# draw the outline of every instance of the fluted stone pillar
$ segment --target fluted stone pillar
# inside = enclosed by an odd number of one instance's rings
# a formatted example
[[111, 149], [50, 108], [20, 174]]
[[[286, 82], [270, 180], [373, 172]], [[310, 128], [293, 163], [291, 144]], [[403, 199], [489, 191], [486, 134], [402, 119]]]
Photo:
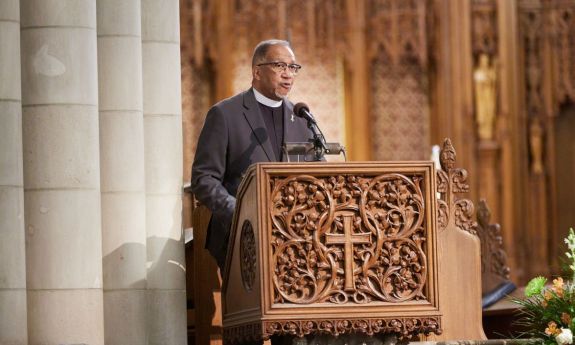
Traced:
[[142, 0], [142, 33], [145, 148], [147, 247], [148, 266], [148, 344], [186, 344], [185, 264], [183, 236], [181, 220], [182, 141], [180, 67], [179, 22], [179, 0]]
[[20, 53], [20, 23], [19, 0], [2, 0], [0, 4], [0, 344], [15, 345], [27, 345], [26, 286], [24, 215], [24, 203], [23, 180], [21, 94]]
[[146, 344], [146, 255], [144, 149], [144, 141], [142, 93], [142, 65], [140, 0], [97, 0], [99, 113], [102, 213], [102, 238], [105, 340], [106, 345], [137, 345]]
[[59, 0], [21, 0], [21, 29], [24, 186], [25, 206], [28, 329], [29, 345], [80, 344], [104, 345], [103, 322], [101, 225], [97, 65], [96, 14], [96, 0], [73, 1]]

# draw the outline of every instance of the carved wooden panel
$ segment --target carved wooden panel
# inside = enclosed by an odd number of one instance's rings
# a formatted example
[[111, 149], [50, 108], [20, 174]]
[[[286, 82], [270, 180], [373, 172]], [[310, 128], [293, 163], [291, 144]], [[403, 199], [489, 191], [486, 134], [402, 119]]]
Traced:
[[[438, 237], [439, 265], [439, 295], [441, 303], [442, 319], [445, 332], [434, 340], [473, 339], [485, 339], [482, 324], [482, 312], [480, 303], [482, 292], [480, 281], [481, 271], [481, 251], [480, 242], [476, 232], [477, 224], [474, 220], [474, 207], [471, 201], [459, 195], [469, 193], [468, 174], [466, 170], [456, 167], [456, 152], [449, 139], [445, 139], [440, 154], [441, 170], [437, 171]], [[470, 304], [469, 301], [478, 301]]]
[[571, 1], [560, 2], [556, 1], [548, 7], [548, 19], [550, 29], [550, 40], [554, 53], [552, 56], [555, 70], [553, 74], [557, 76], [554, 86], [557, 104], [561, 104], [567, 101], [575, 101], [575, 6], [575, 2]]
[[483, 54], [493, 57], [497, 56], [498, 34], [497, 23], [496, 0], [472, 0], [472, 40], [474, 57]]
[[256, 247], [253, 227], [252, 226], [250, 220], [245, 220], [242, 226], [240, 242], [240, 256], [241, 274], [243, 285], [246, 290], [252, 290], [255, 278], [256, 264]]
[[[544, 1], [536, 0], [521, 0], [519, 4], [520, 30], [523, 41], [523, 53], [525, 57], [525, 77], [527, 92], [525, 99], [528, 103], [528, 116], [537, 116], [548, 110], [550, 105], [552, 112], [558, 112], [561, 104], [567, 101], [575, 101], [575, 41], [575, 2], [571, 1], [557, 0]], [[544, 85], [543, 80], [544, 75], [549, 77], [550, 85]], [[542, 55], [546, 50], [549, 55]]]
[[[334, 336], [347, 333], [396, 333], [404, 338], [417, 334], [442, 333], [438, 296], [435, 206], [435, 182], [432, 162], [399, 163], [348, 163], [296, 164], [274, 163], [260, 164], [250, 169], [238, 193], [239, 210], [236, 214], [230, 241], [231, 248], [223, 288], [226, 304], [224, 315], [225, 340], [230, 342], [269, 338], [274, 335], [330, 334]], [[233, 287], [246, 283], [238, 271], [246, 267], [242, 253], [244, 221], [249, 213], [254, 226], [256, 278], [254, 286], [262, 295]], [[239, 299], [252, 301], [243, 304], [253, 306], [261, 302], [261, 307], [239, 308]], [[245, 199], [245, 195], [258, 190], [258, 197]]]
[[427, 35], [427, 8], [426, 1], [422, 0], [369, 0], [368, 5], [368, 42], [370, 42], [368, 49], [370, 58], [374, 58], [382, 48], [390, 58], [392, 64], [398, 65], [402, 60], [416, 61], [422, 67], [426, 67], [428, 58], [427, 48], [428, 44]]
[[254, 46], [263, 39], [276, 38], [289, 40], [294, 46], [307, 51], [313, 51], [314, 55], [326, 57], [331, 55], [334, 51], [343, 49], [343, 42], [337, 39], [345, 32], [343, 0], [324, 1], [314, 0], [293, 0], [265, 1], [239, 0], [235, 2], [234, 25], [237, 36], [246, 39], [245, 45], [250, 53]]
[[274, 321], [264, 322], [264, 328], [266, 333], [283, 335], [302, 336], [310, 334], [329, 334], [335, 336], [352, 333], [362, 333], [370, 336], [380, 333], [395, 333], [407, 337], [411, 335], [422, 333], [432, 333], [439, 332], [440, 324], [440, 320], [437, 316], [427, 318], [365, 318], [357, 320], [306, 320]]
[[529, 168], [524, 184], [530, 192], [526, 201], [527, 211], [526, 226], [517, 230], [517, 235], [525, 239], [525, 244], [518, 248], [518, 253], [512, 253], [514, 261], [522, 263], [523, 281], [535, 275], [559, 274], [559, 266], [553, 249], [561, 240], [566, 229], [559, 228], [558, 222], [560, 209], [556, 201], [559, 185], [557, 181], [559, 163], [561, 159], [554, 150], [553, 145], [559, 124], [557, 117], [566, 103], [575, 101], [575, 1], [565, 0], [520, 0], [518, 4], [519, 16], [519, 31], [521, 39], [520, 53], [524, 61], [524, 101], [526, 108], [524, 116], [526, 120], [525, 129], [521, 134], [526, 144], [525, 150]]
[[444, 230], [448, 225], [450, 221], [459, 229], [466, 231], [475, 236], [477, 223], [473, 219], [474, 206], [471, 200], [462, 198], [457, 198], [456, 194], [469, 193], [468, 174], [464, 168], [455, 168], [456, 156], [456, 152], [452, 144], [450, 139], [445, 139], [440, 154], [440, 162], [442, 169], [437, 171], [437, 190], [441, 197], [437, 200], [438, 206], [438, 222], [440, 231]]
[[322, 303], [345, 304], [349, 303], [362, 304], [373, 302], [398, 302], [427, 299], [424, 289], [427, 281], [427, 256], [425, 212], [426, 207], [422, 190], [423, 176], [391, 173], [372, 177], [357, 175], [342, 175], [319, 178], [308, 176], [273, 177], [270, 214], [273, 221], [271, 242], [274, 291], [274, 303], [292, 303], [301, 304]]
[[[488, 272], [504, 280], [509, 280], [509, 274], [510, 270], [507, 264], [507, 255], [503, 247], [503, 239], [501, 236], [501, 227], [496, 223], [490, 223], [491, 219], [491, 212], [487, 206], [487, 202], [483, 199], [479, 201], [479, 206], [477, 209], [478, 235], [481, 240], [481, 272], [483, 280], [488, 276], [484, 272]], [[493, 283], [482, 281], [484, 288], [487, 283]]]
[[522, 33], [522, 37], [525, 57], [525, 70], [526, 92], [525, 99], [527, 106], [527, 115], [531, 117], [540, 114], [543, 106], [542, 83], [542, 39], [544, 23], [542, 14], [537, 8], [533, 1], [530, 2], [524, 1], [519, 4], [524, 6], [520, 14], [520, 28]]

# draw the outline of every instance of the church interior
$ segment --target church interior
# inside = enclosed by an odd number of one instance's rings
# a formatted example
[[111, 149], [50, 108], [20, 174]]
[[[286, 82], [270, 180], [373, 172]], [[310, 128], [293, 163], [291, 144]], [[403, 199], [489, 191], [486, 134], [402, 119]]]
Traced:
[[[476, 206], [484, 199], [491, 213], [491, 223], [499, 224], [510, 280], [522, 287], [533, 277], [560, 274], [563, 240], [575, 222], [575, 203], [571, 200], [574, 189], [569, 180], [575, 175], [575, 141], [571, 133], [575, 128], [575, 1], [417, 0], [315, 1], [293, 0], [271, 1], [206, 1], [182, 0], [180, 4], [182, 60], [182, 94], [184, 133], [184, 176], [189, 178], [198, 134], [207, 110], [217, 101], [249, 88], [251, 52], [258, 41], [272, 37], [289, 40], [302, 67], [289, 98], [294, 102], [307, 102], [328, 140], [342, 143], [346, 147], [348, 161], [405, 161], [430, 159], [433, 146], [450, 137], [457, 152], [457, 163], [468, 171], [469, 197]], [[191, 227], [192, 213], [185, 213], [183, 221]], [[189, 193], [184, 202], [189, 206], [192, 202]]]
[[[564, 239], [575, 225], [575, 95], [575, 0], [0, 0], [0, 345], [224, 344], [223, 283], [228, 281], [204, 247], [209, 214], [197, 203], [189, 188], [197, 141], [208, 110], [215, 103], [250, 88], [252, 49], [262, 40], [275, 38], [289, 41], [301, 68], [288, 99], [308, 104], [328, 142], [339, 142], [345, 147], [347, 162], [367, 171], [375, 171], [372, 162], [414, 163], [424, 161], [465, 183], [467, 225], [460, 226], [473, 235], [487, 228], [478, 256], [461, 260], [481, 267], [461, 285], [480, 285], [490, 264], [504, 280], [522, 288], [535, 276], [557, 277], [563, 272]], [[475, 338], [501, 338], [509, 319], [484, 319], [473, 319]], [[447, 300], [439, 272], [430, 269], [426, 296]], [[458, 170], [438, 163], [449, 137]], [[343, 157], [329, 157], [327, 162], [336, 170]], [[429, 247], [430, 266], [436, 265], [436, 247]], [[451, 321], [443, 320], [445, 338], [450, 334]], [[450, 249], [464, 251], [465, 240]]]

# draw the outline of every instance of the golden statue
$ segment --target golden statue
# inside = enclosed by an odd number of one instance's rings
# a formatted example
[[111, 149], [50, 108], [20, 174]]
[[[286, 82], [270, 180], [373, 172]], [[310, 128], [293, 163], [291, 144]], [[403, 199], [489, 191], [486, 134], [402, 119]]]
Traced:
[[542, 174], [544, 170], [543, 167], [543, 138], [544, 132], [542, 127], [538, 120], [532, 120], [530, 125], [529, 132], [529, 138], [530, 150], [532, 162], [531, 166], [533, 174]]
[[489, 64], [489, 56], [485, 54], [481, 54], [479, 58], [479, 64], [474, 72], [475, 106], [479, 137], [483, 140], [489, 140], [493, 139], [493, 132], [496, 115], [496, 88], [497, 76], [495, 68]]

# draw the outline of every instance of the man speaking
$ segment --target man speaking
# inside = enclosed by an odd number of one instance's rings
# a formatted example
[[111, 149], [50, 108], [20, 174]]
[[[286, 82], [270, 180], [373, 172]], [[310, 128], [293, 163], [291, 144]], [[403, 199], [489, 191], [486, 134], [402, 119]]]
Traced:
[[289, 42], [275, 39], [260, 42], [254, 50], [252, 61], [252, 88], [215, 104], [208, 112], [199, 138], [192, 170], [192, 190], [197, 199], [212, 212], [206, 240], [206, 247], [215, 258], [220, 268], [224, 267], [231, 223], [236, 203], [236, 193], [244, 173], [250, 165], [259, 162], [269, 162], [286, 160], [282, 151], [282, 145], [287, 142], [307, 142], [313, 136], [304, 119], [293, 116], [293, 104], [286, 98], [293, 85], [301, 66], [296, 63], [296, 59]]

